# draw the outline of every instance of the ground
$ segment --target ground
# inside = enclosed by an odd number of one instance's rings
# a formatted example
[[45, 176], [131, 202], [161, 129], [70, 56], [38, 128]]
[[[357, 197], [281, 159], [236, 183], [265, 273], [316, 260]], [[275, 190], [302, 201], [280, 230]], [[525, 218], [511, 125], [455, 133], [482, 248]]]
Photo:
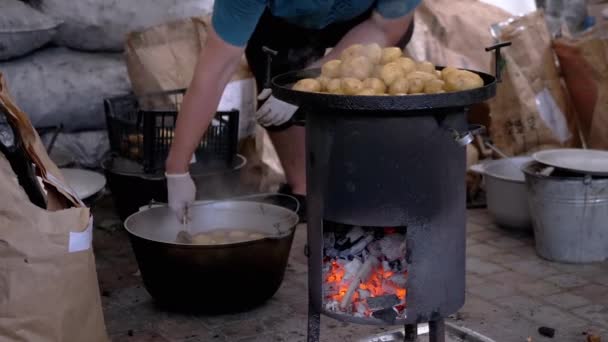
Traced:
[[[535, 253], [533, 240], [530, 235], [508, 232], [495, 226], [485, 210], [469, 210], [468, 215], [467, 258], [467, 298], [465, 306], [453, 317], [452, 321], [472, 329], [499, 342], [525, 342], [529, 336], [534, 341], [586, 341], [585, 334], [591, 331], [608, 339], [608, 262], [588, 265], [574, 265], [554, 263], [540, 259]], [[284, 282], [278, 292], [267, 304], [252, 311], [235, 315], [215, 316], [189, 316], [163, 312], [155, 307], [151, 298], [142, 286], [136, 263], [126, 235], [117, 218], [113, 215], [109, 197], [104, 197], [93, 206], [97, 224], [94, 244], [107, 329], [113, 341], [188, 342], [202, 341], [217, 342], [240, 342], [305, 341], [307, 314], [307, 269], [303, 248], [306, 237], [306, 226], [298, 226]], [[322, 317], [322, 341], [351, 341], [396, 327], [381, 328], [347, 324]], [[538, 334], [538, 329], [541, 325], [556, 329], [556, 336], [551, 340]]]

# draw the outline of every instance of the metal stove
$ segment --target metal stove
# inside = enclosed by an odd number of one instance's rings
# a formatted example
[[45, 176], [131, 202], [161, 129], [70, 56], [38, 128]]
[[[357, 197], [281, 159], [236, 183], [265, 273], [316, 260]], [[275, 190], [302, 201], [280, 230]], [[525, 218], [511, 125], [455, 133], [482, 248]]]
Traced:
[[[343, 321], [366, 324], [404, 326], [404, 341], [416, 341], [418, 323], [429, 322], [429, 342], [445, 342], [444, 318], [458, 311], [465, 302], [466, 193], [465, 184], [466, 153], [464, 146], [472, 141], [473, 129], [467, 125], [467, 111], [470, 106], [492, 98], [499, 80], [500, 48], [510, 43], [503, 43], [486, 49], [496, 51], [497, 77], [477, 72], [484, 79], [485, 87], [462, 92], [411, 96], [348, 96], [291, 91], [291, 86], [299, 79], [318, 76], [320, 70], [304, 70], [281, 75], [273, 78], [273, 94], [279, 99], [298, 105], [306, 115], [308, 210], [309, 303], [308, 342], [319, 342], [321, 313]], [[382, 250], [389, 234], [398, 234], [403, 240], [401, 255], [386, 257], [393, 252]], [[397, 270], [408, 276], [401, 289], [386, 289]], [[381, 274], [375, 278], [387, 278], [372, 285], [359, 286], [375, 269]], [[331, 284], [337, 279], [343, 284], [347, 273], [357, 285], [353, 288]], [[370, 297], [390, 300], [370, 306]], [[327, 274], [332, 267], [340, 268], [337, 276]], [[357, 230], [351, 234], [346, 227]], [[363, 250], [359, 244], [365, 239]]]

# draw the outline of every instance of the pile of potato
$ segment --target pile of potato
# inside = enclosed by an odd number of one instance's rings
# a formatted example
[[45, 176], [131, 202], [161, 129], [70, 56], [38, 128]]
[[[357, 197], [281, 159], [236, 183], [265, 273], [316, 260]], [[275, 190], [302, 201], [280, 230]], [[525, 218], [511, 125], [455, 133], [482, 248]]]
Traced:
[[447, 67], [440, 71], [429, 61], [416, 62], [408, 57], [404, 57], [401, 49], [397, 47], [382, 48], [377, 44], [371, 44], [367, 45], [355, 44], [344, 50], [339, 59], [326, 62], [322, 67], [322, 75], [315, 79], [309, 78], [300, 80], [293, 86], [294, 90], [310, 92], [351, 95], [386, 95], [431, 94], [467, 90], [482, 87], [484, 83], [480, 76], [471, 72], [451, 67]]

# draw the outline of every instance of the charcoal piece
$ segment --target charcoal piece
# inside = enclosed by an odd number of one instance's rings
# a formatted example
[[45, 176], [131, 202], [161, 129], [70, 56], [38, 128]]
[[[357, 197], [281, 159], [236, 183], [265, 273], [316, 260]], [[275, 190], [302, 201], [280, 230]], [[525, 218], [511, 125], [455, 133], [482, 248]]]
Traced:
[[392, 307], [389, 308], [380, 310], [372, 312], [372, 317], [379, 319], [389, 324], [394, 324], [394, 322], [398, 314], [394, 311]]
[[347, 238], [352, 242], [358, 241], [360, 239], [364, 236], [365, 232], [361, 227], [353, 227], [346, 235]]
[[390, 268], [394, 271], [399, 272], [403, 270], [401, 261], [397, 259], [397, 260], [390, 261], [389, 264]]
[[402, 273], [392, 275], [389, 279], [389, 281], [401, 288], [405, 288], [407, 284], [407, 275]]
[[367, 302], [370, 309], [375, 310], [380, 309], [391, 308], [395, 305], [399, 304], [400, 302], [399, 298], [394, 294], [388, 294], [390, 295], [385, 295], [374, 297], [367, 298]]
[[538, 331], [540, 335], [550, 338], [553, 338], [555, 335], [555, 329], [548, 327], [539, 327]]
[[335, 244], [336, 240], [334, 232], [324, 233], [324, 247], [329, 248], [333, 248]]
[[340, 254], [341, 257], [345, 257], [358, 255], [363, 252], [367, 245], [369, 245], [373, 240], [374, 239], [372, 235], [368, 235], [361, 239], [354, 245], [348, 249], [341, 251]]

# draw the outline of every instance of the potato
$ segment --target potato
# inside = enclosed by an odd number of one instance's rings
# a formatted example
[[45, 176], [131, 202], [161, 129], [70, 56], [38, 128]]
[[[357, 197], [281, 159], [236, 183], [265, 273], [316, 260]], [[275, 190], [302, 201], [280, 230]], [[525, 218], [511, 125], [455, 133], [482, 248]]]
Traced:
[[341, 79], [335, 78], [336, 79], [332, 79], [327, 83], [326, 90], [328, 93], [337, 94], [343, 94], [341, 83]]
[[315, 79], [314, 79], [306, 78], [308, 79], [302, 79], [300, 80], [293, 86], [293, 90], [309, 92], [320, 92], [321, 90], [321, 85], [319, 81]]
[[241, 231], [230, 231], [228, 234], [229, 237], [236, 238], [242, 238], [247, 236], [248, 234], [247, 232]]
[[319, 76], [316, 80], [320, 83], [321, 87], [320, 91], [325, 91], [327, 90], [327, 86], [331, 79], [331, 78], [324, 76]]
[[372, 96], [379, 95], [372, 89], [367, 88], [365, 89], [364, 89], [355, 95], [360, 96]]
[[389, 94], [394, 95], [407, 94], [409, 90], [410, 85], [409, 84], [409, 80], [403, 77], [401, 77], [394, 81], [389, 87]]
[[340, 66], [340, 74], [343, 78], [348, 77], [356, 78], [360, 80], [363, 80], [371, 76], [373, 69], [373, 65], [367, 57], [363, 56], [359, 56], [357, 57], [351, 58], [343, 61]]
[[382, 79], [381, 73], [382, 71], [383, 65], [375, 65], [373, 69], [371, 77], [374, 78]]
[[264, 235], [260, 233], [250, 233], [249, 235], [249, 239], [253, 240], [257, 240], [265, 238], [265, 235]]
[[458, 71], [458, 69], [453, 67], [447, 67], [441, 70], [441, 79], [445, 81], [447, 77], [448, 74], [455, 71]]
[[416, 93], [422, 93], [424, 89], [426, 82], [430, 80], [435, 79], [435, 76], [424, 72], [418, 71], [414, 71], [406, 76], [409, 82], [409, 94]]
[[349, 95], [353, 95], [357, 94], [363, 90], [364, 89], [363, 84], [363, 82], [356, 78], [348, 77], [347, 78], [343, 78], [341, 81], [341, 86], [343, 93]]
[[445, 82], [445, 91], [461, 91], [473, 89], [480, 87], [484, 85], [482, 78], [478, 75], [474, 73], [467, 71], [463, 70], [459, 70], [448, 73]]
[[435, 74], [435, 67], [433, 63], [426, 61], [421, 62], [417, 63], [416, 68], [417, 72], [418, 71], [426, 72], [431, 74]]
[[437, 79], [431, 79], [425, 81], [423, 92], [429, 94], [439, 93], [444, 92], [444, 88], [445, 82], [441, 80]]
[[381, 78], [388, 87], [396, 80], [399, 78], [403, 78], [405, 74], [402, 68], [395, 62], [390, 62], [383, 66], [380, 74]]
[[405, 57], [400, 57], [394, 62], [396, 63], [403, 69], [404, 75], [406, 75], [416, 70], [416, 64], [412, 59]]
[[344, 61], [345, 60], [350, 59], [355, 57], [364, 56], [364, 46], [361, 44], [354, 44], [343, 50], [341, 54], [340, 59]]
[[386, 92], [386, 86], [382, 80], [377, 78], [368, 78], [363, 81], [363, 84], [364, 88], [373, 90], [376, 94], [381, 94]]
[[372, 64], [379, 64], [382, 56], [382, 48], [377, 43], [373, 43], [371, 44], [365, 45], [363, 49], [364, 56], [365, 56], [369, 59]]
[[342, 62], [341, 60], [331, 60], [323, 64], [322, 69], [322, 74], [320, 75], [330, 78], [336, 78], [340, 77], [340, 66]]
[[396, 61], [396, 60], [402, 56], [402, 51], [400, 48], [396, 47], [387, 47], [382, 50], [381, 60], [380, 61], [381, 64], [385, 64]]
[[438, 79], [442, 79], [442, 75], [441, 71], [437, 70], [435, 70], [435, 74]]

